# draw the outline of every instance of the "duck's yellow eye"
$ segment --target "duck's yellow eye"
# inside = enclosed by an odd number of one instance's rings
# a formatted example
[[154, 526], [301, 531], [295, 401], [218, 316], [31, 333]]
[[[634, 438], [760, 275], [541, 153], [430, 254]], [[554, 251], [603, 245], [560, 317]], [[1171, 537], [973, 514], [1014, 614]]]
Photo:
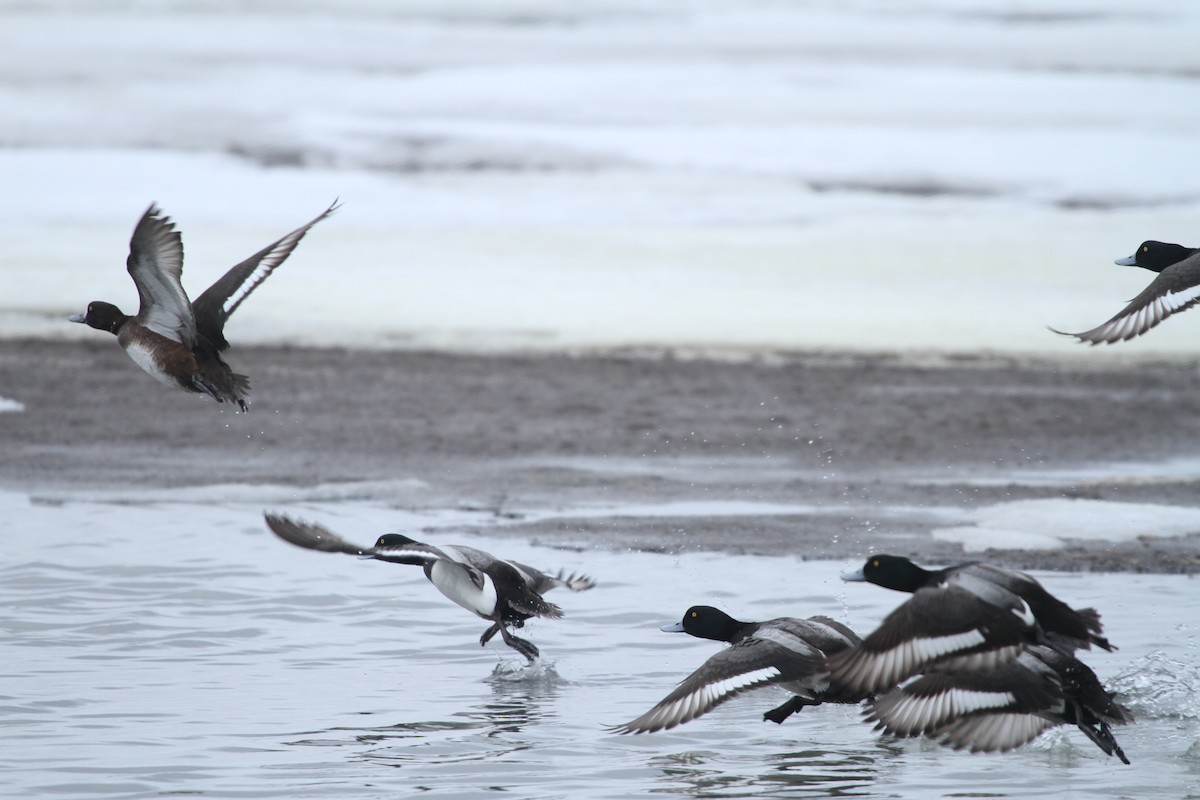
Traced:
[[1143, 246], [1142, 251], [1144, 252], [1148, 252], [1149, 249], [1148, 246]]
[[872, 561], [872, 566], [875, 567], [879, 567], [880, 563], [877, 559]]
[[695, 619], [698, 615], [698, 613], [694, 611], [692, 611], [690, 616]]

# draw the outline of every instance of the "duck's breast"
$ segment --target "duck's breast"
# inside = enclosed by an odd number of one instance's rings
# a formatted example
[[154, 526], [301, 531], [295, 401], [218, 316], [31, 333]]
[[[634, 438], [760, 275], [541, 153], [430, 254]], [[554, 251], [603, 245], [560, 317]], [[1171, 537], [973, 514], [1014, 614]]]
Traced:
[[129, 356], [139, 367], [159, 381], [171, 387], [187, 390], [192, 390], [192, 377], [197, 369], [194, 357], [185, 346], [143, 328], [131, 328], [129, 334], [123, 329], [117, 339]]

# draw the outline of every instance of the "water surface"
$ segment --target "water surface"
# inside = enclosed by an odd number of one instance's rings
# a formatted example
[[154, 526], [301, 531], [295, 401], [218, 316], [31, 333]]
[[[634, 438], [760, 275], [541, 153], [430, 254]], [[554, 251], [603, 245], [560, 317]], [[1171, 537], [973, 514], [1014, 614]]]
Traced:
[[1200, 794], [1200, 680], [1195, 633], [1200, 604], [1195, 580], [1180, 576], [1037, 573], [1052, 591], [1076, 605], [1096, 604], [1119, 651], [1086, 658], [1137, 714], [1137, 724], [1116, 732], [1133, 766], [1107, 758], [1078, 732], [1061, 728], [1013, 754], [970, 756], [925, 743], [881, 741], [848, 707], [809, 708], [780, 727], [761, 721], [761, 713], [782, 700], [772, 689], [750, 694], [670, 733], [616, 737], [604, 728], [641, 714], [719, 646], [657, 631], [694, 602], [713, 603], [744, 619], [827, 613], [865, 632], [900, 600], [896, 593], [837, 580], [842, 563], [740, 556], [563, 550], [452, 532], [468, 514], [423, 516], [357, 500], [280, 504], [277, 494], [263, 499], [273, 508], [320, 521], [364, 545], [386, 529], [414, 532], [432, 542], [472, 544], [540, 566], [587, 571], [600, 582], [588, 593], [555, 592], [567, 619], [531, 622], [522, 633], [542, 648], [543, 660], [532, 669], [500, 645], [477, 646], [484, 625], [438, 595], [417, 569], [303, 551], [276, 540], [260, 522], [263, 504], [246, 495], [233, 504], [193, 490], [182, 501], [138, 502], [61, 497], [53, 503], [4, 494], [8, 525], [0, 571], [0, 624], [5, 636], [0, 703], [0, 780], [6, 796], [147, 798], [178, 794], [224, 797], [381, 797], [424, 793], [441, 797], [608, 798], [670, 794], [711, 797], [821, 796], [908, 797], [1180, 797]]

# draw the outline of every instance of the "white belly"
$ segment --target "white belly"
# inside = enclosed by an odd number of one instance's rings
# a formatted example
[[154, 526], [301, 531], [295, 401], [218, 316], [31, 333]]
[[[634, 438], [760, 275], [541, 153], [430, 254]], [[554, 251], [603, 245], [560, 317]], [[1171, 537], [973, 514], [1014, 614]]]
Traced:
[[473, 582], [467, 570], [458, 564], [446, 561], [437, 561], [432, 566], [428, 575], [429, 579], [442, 594], [460, 606], [484, 618], [491, 618], [494, 614], [497, 601], [497, 596], [494, 584], [488, 576], [484, 575], [482, 589]]

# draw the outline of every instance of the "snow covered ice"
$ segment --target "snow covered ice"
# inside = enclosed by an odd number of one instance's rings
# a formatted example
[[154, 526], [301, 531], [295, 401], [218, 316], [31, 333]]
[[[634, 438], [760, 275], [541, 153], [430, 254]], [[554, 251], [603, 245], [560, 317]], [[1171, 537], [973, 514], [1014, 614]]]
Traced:
[[[187, 254], [185, 284], [195, 294], [230, 265], [341, 197], [346, 208], [307, 239], [265, 292], [241, 309], [229, 328], [232, 340], [492, 349], [615, 346], [913, 348], [1080, 352], [1079, 345], [1044, 329], [1082, 330], [1108, 318], [1147, 282], [1148, 273], [1112, 265], [1146, 238], [1196, 243], [1200, 115], [1192, 43], [1200, 29], [1200, 7], [1178, 2], [1097, 2], [1049, 10], [1039, 3], [934, 2], [911, 6], [872, 3], [358, 2], [19, 4], [0, 10], [0, 135], [7, 146], [0, 152], [0, 334], [84, 336], [61, 320], [97, 297], [130, 307], [137, 299], [121, 269], [132, 224], [152, 200], [180, 222]], [[1194, 320], [1187, 315], [1109, 353], [1195, 352]]]

